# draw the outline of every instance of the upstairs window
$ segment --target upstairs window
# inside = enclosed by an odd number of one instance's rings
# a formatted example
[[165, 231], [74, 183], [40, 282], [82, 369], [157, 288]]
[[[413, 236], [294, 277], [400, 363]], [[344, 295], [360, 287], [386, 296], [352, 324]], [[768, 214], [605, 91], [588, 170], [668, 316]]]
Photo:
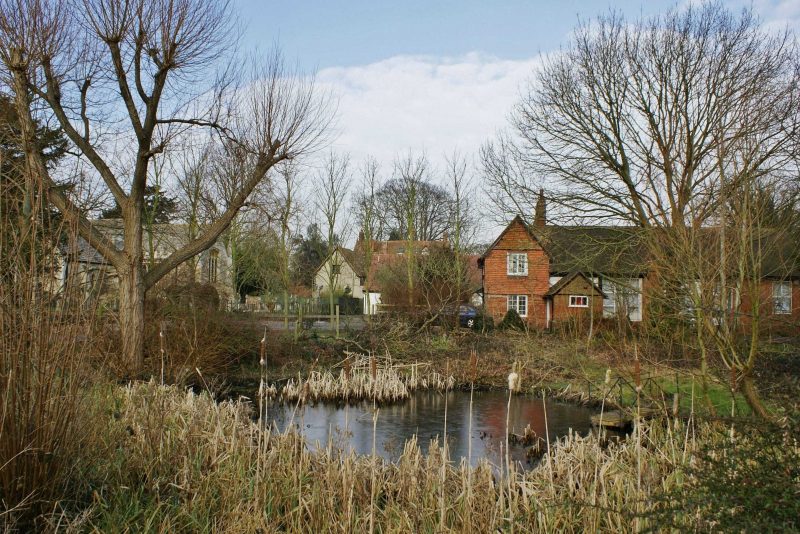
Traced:
[[527, 303], [528, 299], [527, 295], [508, 295], [507, 300], [507, 310], [515, 310], [520, 317], [527, 317]]
[[528, 273], [528, 268], [527, 253], [523, 252], [524, 253], [508, 253], [507, 258], [507, 274], [514, 276], [526, 276]]
[[331, 274], [334, 276], [338, 276], [341, 272], [341, 264], [333, 264], [332, 267]]
[[578, 295], [569, 295], [569, 307], [573, 307], [588, 308], [589, 300], [588, 296]]
[[773, 282], [773, 296], [774, 314], [792, 314], [792, 291], [791, 282]]
[[217, 283], [218, 269], [218, 265], [219, 251], [215, 249], [210, 251], [208, 260], [207, 269], [208, 282], [213, 283]]

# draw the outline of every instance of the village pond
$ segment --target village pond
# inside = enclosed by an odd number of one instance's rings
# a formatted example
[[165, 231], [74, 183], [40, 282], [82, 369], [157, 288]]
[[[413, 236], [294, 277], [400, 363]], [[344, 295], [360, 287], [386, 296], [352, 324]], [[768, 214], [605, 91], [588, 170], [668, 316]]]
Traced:
[[[423, 452], [427, 450], [432, 439], [438, 439], [440, 444], [445, 430], [445, 404], [447, 408], [446, 429], [450, 457], [455, 463], [468, 456], [469, 445], [471, 441], [472, 466], [483, 458], [498, 466], [504, 464], [505, 435], [508, 393], [501, 391], [475, 391], [472, 406], [472, 425], [470, 433], [470, 391], [453, 390], [446, 394], [434, 391], [419, 391], [403, 402], [379, 406], [375, 435], [375, 453], [385, 459], [394, 462], [402, 454], [405, 442], [415, 436]], [[344, 452], [353, 451], [358, 454], [371, 455], [373, 447], [373, 407], [371, 401], [352, 404], [321, 402], [313, 404], [273, 403], [269, 407], [267, 417], [281, 432], [291, 424], [302, 433], [311, 448], [326, 447], [329, 441]], [[527, 426], [543, 441], [548, 434], [551, 442], [571, 431], [584, 435], [591, 431], [590, 417], [596, 411], [586, 407], [515, 394], [511, 399], [509, 425], [510, 433], [523, 435]], [[511, 443], [511, 460], [525, 466], [536, 460], [528, 454], [528, 445]]]

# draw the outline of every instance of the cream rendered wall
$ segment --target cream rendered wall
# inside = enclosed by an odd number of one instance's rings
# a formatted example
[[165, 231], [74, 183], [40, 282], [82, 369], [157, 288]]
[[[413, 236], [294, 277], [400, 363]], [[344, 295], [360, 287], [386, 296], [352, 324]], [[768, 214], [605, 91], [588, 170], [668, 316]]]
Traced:
[[364, 295], [363, 287], [361, 286], [359, 278], [350, 265], [344, 259], [340, 252], [336, 250], [316, 273], [315, 280], [314, 294], [318, 295], [329, 292], [330, 274], [334, 265], [340, 264], [340, 271], [335, 280], [334, 287], [334, 291], [343, 291], [348, 286], [351, 290], [350, 296], [361, 299]]

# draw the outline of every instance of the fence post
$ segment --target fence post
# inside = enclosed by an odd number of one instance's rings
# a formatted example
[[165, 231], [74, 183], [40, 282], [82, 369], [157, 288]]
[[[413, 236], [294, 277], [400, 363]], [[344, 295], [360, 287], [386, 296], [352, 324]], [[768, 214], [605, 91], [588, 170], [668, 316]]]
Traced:
[[340, 338], [339, 337], [340, 321], [340, 309], [339, 304], [335, 304], [335, 319], [336, 339]]

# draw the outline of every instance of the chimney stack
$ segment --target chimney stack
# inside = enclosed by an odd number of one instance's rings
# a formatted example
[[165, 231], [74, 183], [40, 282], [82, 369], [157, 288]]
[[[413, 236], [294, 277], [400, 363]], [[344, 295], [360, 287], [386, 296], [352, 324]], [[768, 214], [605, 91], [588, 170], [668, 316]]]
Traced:
[[540, 188], [539, 194], [535, 208], [534, 221], [534, 225], [538, 228], [544, 228], [546, 225], [546, 204], [544, 195], [543, 188]]

